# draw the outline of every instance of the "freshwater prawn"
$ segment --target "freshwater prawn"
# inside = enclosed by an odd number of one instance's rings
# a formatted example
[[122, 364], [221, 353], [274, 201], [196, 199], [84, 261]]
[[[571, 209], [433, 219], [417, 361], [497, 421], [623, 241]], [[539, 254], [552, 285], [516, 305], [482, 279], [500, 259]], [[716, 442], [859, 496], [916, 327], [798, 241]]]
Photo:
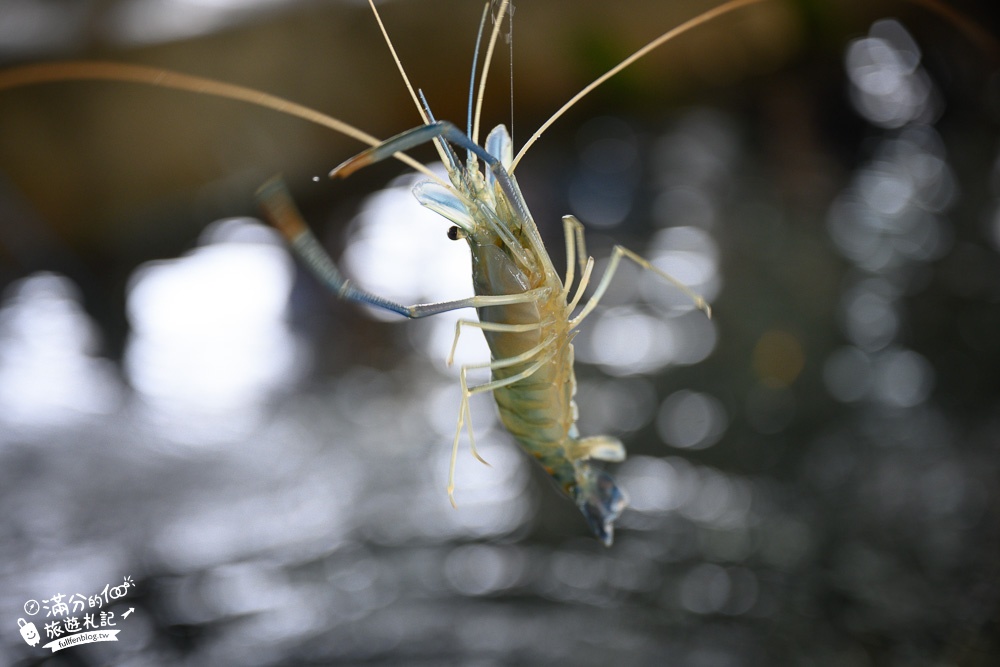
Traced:
[[[594, 534], [607, 546], [612, 543], [614, 522], [628, 503], [625, 494], [595, 461], [624, 461], [626, 449], [618, 439], [602, 435], [583, 437], [578, 433], [572, 341], [578, 328], [600, 302], [623, 259], [627, 259], [683, 291], [710, 317], [710, 306], [680, 282], [631, 250], [615, 245], [606, 269], [587, 301], [580, 306], [591, 280], [595, 260], [586, 254], [582, 224], [570, 214], [563, 218], [567, 267], [564, 278], [557, 274], [514, 176], [516, 166], [539, 136], [577, 101], [612, 76], [670, 39], [718, 16], [764, 0], [730, 0], [659, 36], [580, 91], [533, 134], [515, 157], [508, 129], [498, 124], [480, 146], [478, 138], [487, 73], [509, 1], [502, 0], [488, 41], [482, 67], [478, 68], [478, 57], [490, 4], [484, 7], [472, 69], [466, 132], [447, 121], [435, 119], [422, 95], [414, 90], [372, 0], [368, 2], [423, 123], [384, 142], [337, 119], [286, 100], [240, 86], [141, 66], [95, 62], [57, 63], [20, 67], [0, 74], [0, 89], [45, 82], [96, 79], [143, 83], [238, 100], [270, 108], [320, 124], [371, 146], [330, 171], [331, 178], [344, 178], [366, 166], [393, 156], [429, 177], [412, 190], [420, 204], [450, 220], [449, 238], [466, 241], [471, 253], [474, 296], [453, 301], [405, 306], [368, 292], [343, 277], [330, 256], [309, 229], [279, 177], [264, 184], [256, 194], [264, 215], [285, 237], [302, 262], [339, 298], [391, 311], [414, 319], [459, 309], [476, 308], [479, 320], [459, 319], [448, 360], [451, 366], [460, 336], [467, 327], [482, 330], [491, 351], [491, 361], [460, 367], [461, 398], [449, 469], [447, 493], [454, 506], [456, 460], [461, 434], [467, 427], [472, 451], [477, 458], [469, 401], [473, 395], [492, 392], [503, 424], [527, 453], [534, 457], [582, 512]], [[447, 182], [404, 152], [431, 141], [447, 170]], [[477, 369], [490, 369], [491, 380], [470, 387], [467, 374]]]

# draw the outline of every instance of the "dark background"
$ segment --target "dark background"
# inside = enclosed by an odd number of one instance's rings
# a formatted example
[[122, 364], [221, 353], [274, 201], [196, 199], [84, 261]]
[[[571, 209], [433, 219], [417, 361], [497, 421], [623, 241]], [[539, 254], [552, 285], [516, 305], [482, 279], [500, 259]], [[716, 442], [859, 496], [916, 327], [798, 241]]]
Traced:
[[[777, 0], [741, 10], [676, 40], [602, 87], [557, 123], [528, 154], [516, 175], [557, 266], [564, 266], [559, 215], [574, 213], [588, 226], [588, 251], [602, 260], [615, 242], [666, 261], [713, 301], [710, 324], [666, 288], [627, 270], [577, 340], [581, 432], [619, 435], [631, 455], [615, 474], [633, 500], [610, 550], [591, 539], [579, 514], [493, 423], [489, 400], [472, 404], [488, 469], [460, 452], [456, 511], [442, 491], [458, 403], [457, 370], [444, 367], [453, 324], [390, 321], [325, 296], [264, 230], [251, 224], [254, 188], [280, 170], [320, 237], [362, 282], [385, 279], [413, 300], [469, 285], [432, 271], [462, 249], [445, 238], [446, 223], [417, 219], [416, 205], [375, 216], [374, 205], [403, 206], [405, 185], [369, 198], [404, 170], [388, 162], [333, 184], [321, 176], [361, 147], [324, 129], [249, 105], [144, 86], [78, 81], [0, 91], [0, 621], [0, 663], [23, 665], [563, 664], [780, 665], [994, 665], [1000, 657], [998, 467], [1000, 452], [1000, 196], [996, 27], [987, 3], [932, 3]], [[52, 59], [101, 59], [140, 63], [250, 86], [314, 107], [383, 138], [419, 123], [366, 4], [328, 2], [21, 2], [0, 4], [0, 61], [7, 67]], [[574, 93], [642, 44], [714, 3], [520, 2], [513, 19], [515, 145]], [[400, 58], [437, 115], [464, 125], [468, 75], [480, 4], [416, 0], [380, 6]], [[137, 584], [117, 606], [119, 641], [50, 652], [18, 639], [25, 600], [98, 591], [128, 576]], [[508, 48], [501, 43], [487, 96], [484, 125], [511, 123]]]

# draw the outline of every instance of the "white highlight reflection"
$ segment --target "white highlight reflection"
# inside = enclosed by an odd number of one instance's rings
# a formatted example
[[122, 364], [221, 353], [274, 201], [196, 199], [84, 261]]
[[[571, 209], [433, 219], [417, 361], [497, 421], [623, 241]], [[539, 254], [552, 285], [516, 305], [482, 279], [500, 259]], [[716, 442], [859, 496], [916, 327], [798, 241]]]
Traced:
[[661, 405], [657, 419], [657, 429], [662, 439], [669, 445], [680, 448], [701, 449], [709, 447], [717, 442], [725, 432], [728, 424], [727, 415], [720, 401], [710, 395], [688, 390], [680, 390], [667, 397]]
[[[718, 263], [718, 247], [709, 233], [697, 227], [671, 227], [657, 232], [648, 251], [648, 258], [652, 264], [675, 278], [711, 303], [717, 296], [721, 286]], [[641, 293], [646, 300], [670, 310], [689, 311], [696, 307], [689, 296], [651, 272], [645, 271], [640, 282]]]
[[110, 361], [94, 356], [98, 342], [96, 329], [82, 308], [76, 286], [65, 277], [49, 273], [37, 273], [14, 284], [9, 288], [0, 311], [0, 421], [35, 426], [77, 419], [85, 414], [108, 413], [115, 409], [121, 399], [121, 384]]
[[916, 43], [899, 22], [888, 19], [874, 22], [868, 37], [851, 42], [845, 57], [847, 71], [853, 85], [851, 91], [852, 99], [858, 111], [874, 124], [888, 128], [897, 128], [918, 119], [929, 120], [928, 116], [933, 112], [932, 85], [928, 76], [919, 65], [920, 53]]
[[169, 437], [194, 440], [237, 437], [257, 421], [259, 405], [274, 389], [290, 380], [295, 366], [296, 346], [284, 317], [292, 280], [291, 261], [273, 232], [247, 220], [228, 220], [216, 224], [206, 235], [238, 240], [250, 236], [249, 242], [220, 242], [202, 246], [180, 259], [145, 264], [135, 272], [127, 300], [127, 311], [134, 330], [125, 353], [125, 372]]
[[[450, 241], [446, 233], [451, 223], [441, 216], [419, 205], [412, 194], [412, 187], [427, 178], [419, 174], [400, 177], [385, 189], [369, 197], [362, 212], [356, 219], [341, 261], [345, 274], [368, 291], [405, 305], [453, 300], [473, 296], [470, 255], [465, 241]], [[410, 321], [394, 313], [367, 307], [366, 312], [374, 318], [396, 323], [407, 322], [412, 331], [427, 334], [419, 338], [418, 346], [425, 355], [437, 361], [445, 359], [454, 339], [458, 319], [477, 320], [476, 312], [470, 308], [441, 314], [424, 321]], [[455, 367], [490, 360], [489, 350], [480, 330], [464, 327], [455, 356]], [[436, 164], [431, 168], [446, 179], [442, 165]]]
[[877, 397], [886, 404], [898, 407], [912, 407], [924, 402], [929, 396], [934, 386], [934, 374], [930, 363], [921, 355], [911, 350], [901, 349], [886, 350], [877, 359], [874, 375], [874, 388]]

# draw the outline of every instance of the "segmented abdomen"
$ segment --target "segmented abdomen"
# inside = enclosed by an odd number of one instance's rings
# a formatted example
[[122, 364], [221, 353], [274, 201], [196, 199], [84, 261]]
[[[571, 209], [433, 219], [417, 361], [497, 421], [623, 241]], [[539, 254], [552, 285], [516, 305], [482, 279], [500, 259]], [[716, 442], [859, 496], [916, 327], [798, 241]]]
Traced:
[[[574, 410], [572, 406], [573, 387], [575, 383], [572, 366], [572, 345], [564, 340], [554, 357], [529, 377], [494, 391], [494, 396], [502, 422], [525, 450], [537, 459], [568, 493], [570, 485], [575, 483], [575, 472], [565, 450], [574, 429]], [[516, 367], [512, 369], [496, 369], [493, 379], [502, 379], [524, 369]]]

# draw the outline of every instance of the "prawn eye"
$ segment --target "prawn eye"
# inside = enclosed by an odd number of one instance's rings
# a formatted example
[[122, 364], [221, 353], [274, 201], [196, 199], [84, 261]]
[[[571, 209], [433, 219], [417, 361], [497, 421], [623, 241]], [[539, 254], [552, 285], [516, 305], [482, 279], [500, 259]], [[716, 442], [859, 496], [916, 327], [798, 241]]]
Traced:
[[450, 240], [458, 240], [466, 237], [464, 231], [457, 226], [453, 226], [448, 230], [447, 235]]

